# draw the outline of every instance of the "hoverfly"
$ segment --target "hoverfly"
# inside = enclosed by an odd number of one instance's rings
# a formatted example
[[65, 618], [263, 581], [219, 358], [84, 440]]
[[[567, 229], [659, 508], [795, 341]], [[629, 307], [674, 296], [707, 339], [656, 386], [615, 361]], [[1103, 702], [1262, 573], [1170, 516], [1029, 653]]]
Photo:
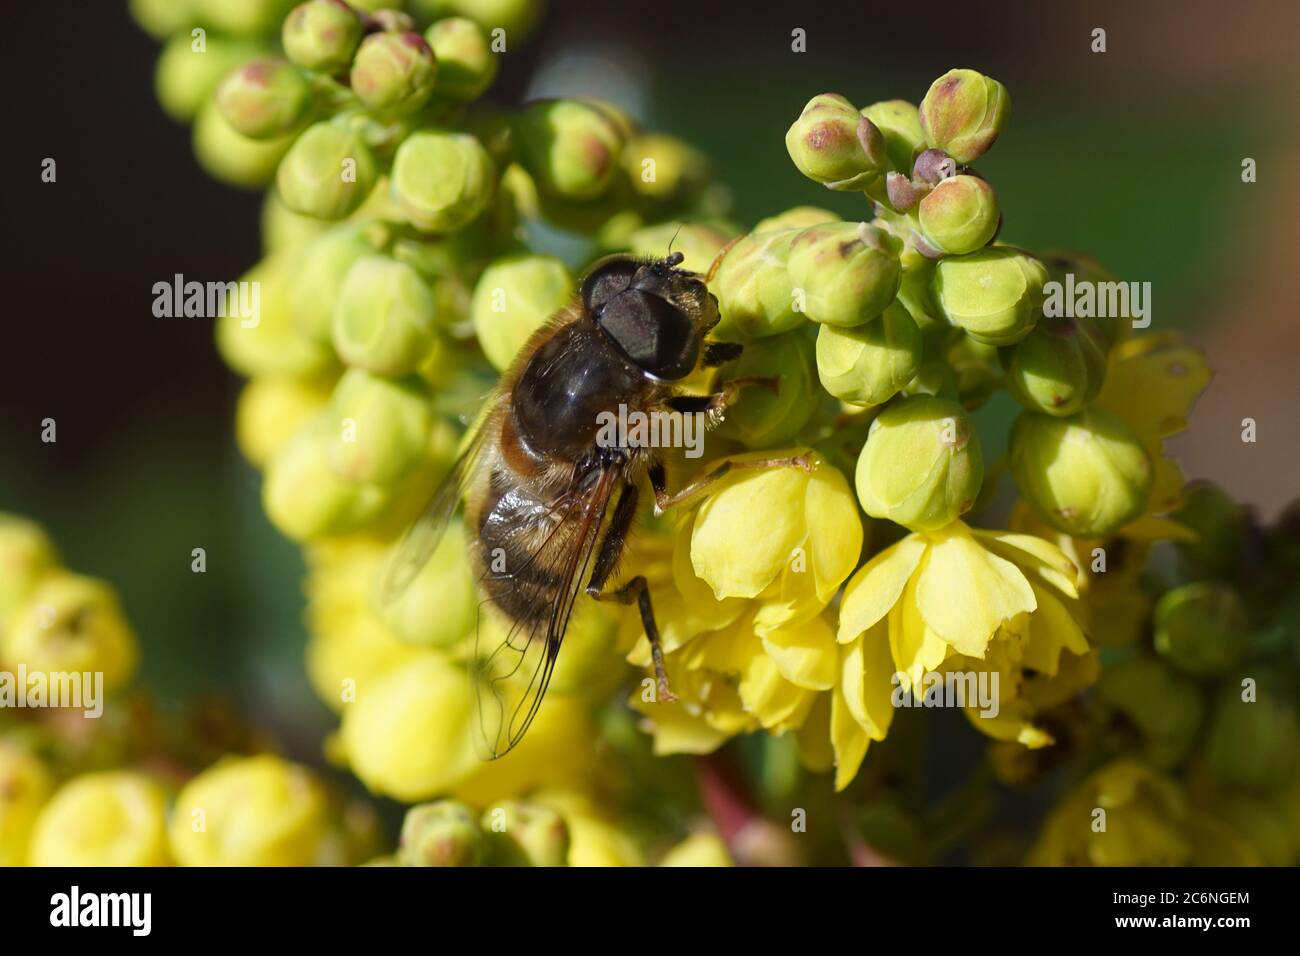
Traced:
[[[705, 427], [717, 426], [739, 387], [756, 383], [775, 388], [775, 380], [735, 379], [714, 395], [686, 395], [677, 384], [698, 368], [722, 366], [741, 355], [740, 344], [704, 341], [719, 320], [718, 305], [701, 275], [680, 268], [681, 252], [654, 261], [619, 254], [600, 261], [586, 274], [573, 301], [530, 337], [490, 398], [474, 435], [423, 513], [400, 542], [381, 581], [381, 600], [395, 600], [428, 561], [455, 511], [463, 502], [471, 565], [485, 601], [498, 611], [507, 629], [504, 639], [482, 647], [483, 621], [476, 629], [470, 663], [480, 748], [489, 759], [504, 755], [520, 741], [539, 710], [580, 591], [598, 600], [637, 605], [651, 648], [659, 701], [672, 701], [646, 579], [637, 575], [618, 588], [607, 590], [636, 514], [641, 478], [649, 477], [657, 514], [693, 496], [737, 465], [726, 462], [670, 495], [659, 448], [613, 447], [598, 441], [598, 419], [622, 406], [636, 411], [702, 415]], [[806, 456], [745, 462], [743, 467], [810, 466]]]

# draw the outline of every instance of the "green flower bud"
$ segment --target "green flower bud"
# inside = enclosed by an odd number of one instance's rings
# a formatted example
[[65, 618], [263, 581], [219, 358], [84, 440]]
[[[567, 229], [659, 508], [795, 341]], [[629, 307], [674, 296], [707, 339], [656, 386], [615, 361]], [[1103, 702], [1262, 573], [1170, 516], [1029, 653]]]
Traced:
[[1088, 319], [1042, 317], [1029, 335], [1003, 353], [1007, 386], [1012, 395], [1027, 409], [1057, 416], [1068, 416], [1078, 412], [1097, 395], [1101, 388], [1107, 368], [1107, 356], [1105, 340], [1097, 325]]
[[928, 396], [912, 396], [890, 405], [874, 419], [856, 468], [855, 483], [859, 500], [869, 516], [887, 519], [915, 531], [932, 531], [946, 526], [968, 510], [976, 500], [983, 480], [983, 461], [978, 436], [965, 410], [954, 402]]
[[250, 380], [241, 391], [236, 411], [236, 440], [241, 452], [257, 469], [262, 469], [308, 420], [324, 409], [330, 396], [330, 389], [321, 382], [290, 377], [259, 376]]
[[803, 175], [834, 190], [863, 190], [880, 175], [887, 163], [885, 141], [876, 125], [845, 98], [836, 94], [822, 94], [809, 101], [799, 117], [788, 130], [785, 138], [786, 148], [795, 165]]
[[296, 249], [305, 245], [322, 235], [330, 228], [329, 224], [294, 212], [285, 207], [275, 190], [265, 193], [260, 220], [263, 250], [267, 255], [286, 249]]
[[1198, 481], [1187, 486], [1183, 495], [1183, 504], [1173, 516], [1180, 523], [1191, 529], [1196, 534], [1196, 540], [1177, 542], [1180, 553], [1191, 557], [1197, 567], [1216, 577], [1227, 577], [1239, 562], [1246, 544], [1249, 522], [1246, 509], [1218, 487], [1208, 482]]
[[408, 0], [407, 5], [411, 12], [423, 21], [451, 16], [463, 16], [471, 19], [487, 30], [501, 29], [510, 39], [511, 46], [529, 34], [539, 18], [543, 6], [539, 0]]
[[298, 138], [280, 164], [277, 176], [279, 194], [287, 207], [296, 212], [325, 220], [339, 220], [357, 209], [371, 192], [377, 177], [376, 161], [360, 134], [343, 123], [321, 122], [310, 127]]
[[549, 807], [538, 804], [514, 800], [508, 800], [488, 808], [482, 815], [481, 826], [488, 842], [488, 855], [495, 866], [563, 866], [567, 863], [570, 844], [569, 828], [561, 814]]
[[0, 513], [0, 634], [4, 631], [6, 619], [18, 604], [33, 590], [40, 579], [59, 565], [58, 554], [52, 542], [39, 525], [21, 517]]
[[622, 162], [634, 191], [645, 199], [662, 204], [686, 205], [699, 196], [711, 178], [710, 164], [706, 155], [675, 137], [664, 134], [653, 133], [633, 136], [623, 151]]
[[260, 315], [244, 313], [238, 308], [228, 307], [216, 323], [216, 343], [223, 360], [234, 370], [245, 376], [290, 376], [307, 378], [330, 370], [336, 366], [332, 350], [301, 333], [294, 322], [290, 307], [291, 282], [301, 257], [301, 250], [292, 249], [267, 256], [240, 279], [260, 291], [257, 304]]
[[369, 255], [356, 260], [345, 277], [332, 316], [333, 339], [336, 351], [347, 364], [385, 376], [400, 376], [415, 371], [429, 354], [435, 343], [435, 306], [432, 292], [416, 270], [410, 266], [383, 256]]
[[713, 330], [714, 337], [723, 340], [747, 340], [785, 332], [801, 324], [804, 318], [796, 311], [792, 282], [787, 270], [787, 262], [792, 241], [799, 233], [792, 229], [745, 236], [726, 250], [710, 287], [719, 300], [720, 323]]
[[506, 369], [529, 337], [555, 313], [569, 302], [573, 293], [573, 278], [562, 261], [550, 256], [519, 254], [505, 257], [494, 262], [484, 271], [475, 288], [470, 307], [471, 316], [479, 343], [490, 362], [499, 370]]
[[331, 229], [307, 245], [291, 279], [289, 307], [297, 329], [316, 342], [329, 345], [332, 341], [332, 313], [344, 280], [352, 265], [361, 257], [375, 253], [375, 246], [368, 238], [367, 230], [351, 224], [345, 224]]
[[728, 366], [728, 378], [775, 378], [779, 380], [776, 393], [760, 386], [745, 387], [729, 408], [719, 433], [752, 449], [777, 447], [790, 442], [804, 427], [816, 411], [822, 397], [816, 385], [815, 347], [812, 338], [800, 329], [777, 336], [764, 337], [747, 344], [739, 359]]
[[305, 68], [331, 74], [340, 72], [350, 65], [364, 32], [364, 26], [360, 16], [343, 0], [308, 0], [294, 8], [283, 23], [281, 38], [285, 53], [291, 61]]
[[1100, 537], [1111, 533], [1143, 514], [1152, 479], [1152, 466], [1139, 438], [1125, 421], [1099, 409], [1091, 408], [1073, 416], [1063, 418], [1023, 411], [1013, 426], [1009, 443], [1010, 466], [1017, 486], [1042, 519], [1060, 531], [1078, 537]]
[[129, 11], [136, 23], [156, 40], [165, 41], [190, 24], [194, 17], [194, 0], [130, 0]]
[[900, 243], [888, 233], [864, 223], [844, 222], [811, 227], [797, 234], [790, 244], [788, 269], [797, 302], [802, 291], [802, 311], [815, 322], [847, 327], [863, 324], [879, 316], [895, 297], [901, 283]]
[[915, 375], [899, 392], [905, 396], [931, 396], [957, 401], [959, 396], [957, 377], [952, 367], [945, 360], [936, 358], [922, 361]]
[[514, 119], [513, 130], [520, 163], [532, 177], [540, 190], [566, 200], [584, 202], [598, 199], [606, 193], [613, 182], [625, 140], [625, 134], [617, 117], [595, 104], [569, 99], [540, 101], [527, 107]]
[[[1083, 284], [1115, 281], [1115, 277], [1104, 268], [1096, 259], [1076, 252], [1051, 251], [1035, 255], [1048, 267], [1048, 276], [1055, 282], [1060, 282], [1063, 292], [1068, 284], [1066, 276], [1074, 276], [1073, 286], [1077, 287]], [[1092, 321], [1105, 343], [1106, 351], [1110, 351], [1132, 334], [1132, 315], [1106, 315], [1093, 317]]]
[[350, 76], [352, 89], [365, 107], [374, 112], [402, 115], [415, 112], [425, 105], [434, 89], [438, 64], [427, 42], [416, 32], [397, 33], [381, 32], [365, 37], [354, 58]]
[[261, 34], [274, 31], [289, 4], [284, 0], [195, 0], [195, 13], [199, 21], [222, 33], [241, 35]]
[[397, 149], [392, 172], [392, 194], [407, 219], [418, 228], [427, 232], [450, 232], [462, 228], [481, 214], [491, 199], [495, 181], [495, 170], [491, 158], [477, 139], [469, 134], [423, 131], [412, 134]]
[[482, 863], [485, 846], [484, 836], [472, 812], [467, 806], [451, 799], [411, 807], [407, 812], [402, 827], [398, 856], [402, 865], [429, 867], [464, 866], [477, 866]]
[[996, 232], [1000, 215], [996, 196], [991, 186], [980, 178], [968, 175], [958, 175], [940, 182], [920, 202], [918, 209], [919, 222], [923, 236], [929, 245], [940, 252], [952, 255], [962, 255], [973, 252], [989, 243]]
[[1154, 646], [1157, 652], [1183, 670], [1198, 677], [1223, 673], [1235, 664], [1245, 652], [1249, 634], [1249, 620], [1236, 592], [1228, 586], [1208, 581], [1181, 586], [1164, 594], [1156, 605]]
[[936, 265], [931, 287], [935, 303], [942, 315], [980, 341], [993, 345], [1011, 345], [1025, 337], [1033, 328], [1041, 312], [1042, 289], [1047, 277], [1046, 268], [1035, 258], [1012, 247], [995, 247], [956, 258], [945, 258]]
[[1102, 670], [1098, 692], [1103, 701], [1122, 715], [1140, 733], [1143, 758], [1161, 770], [1169, 770], [1181, 763], [1197, 742], [1206, 712], [1200, 689], [1195, 682], [1179, 674], [1160, 661], [1148, 656], [1134, 656], [1109, 663]]
[[155, 93], [165, 112], [176, 121], [189, 121], [197, 115], [221, 80], [232, 70], [264, 52], [258, 45], [221, 37], [209, 37], [203, 50], [194, 50], [192, 37], [186, 29], [167, 42], [157, 63], [154, 76]]
[[944, 350], [945, 361], [954, 374], [956, 394], [963, 407], [973, 411], [983, 405], [997, 391], [1003, 380], [998, 351], [995, 347], [980, 342], [967, 335], [958, 335]]
[[273, 59], [262, 59], [251, 62], [229, 74], [216, 90], [216, 103], [223, 116], [236, 132], [253, 139], [265, 139], [287, 133], [298, 125], [311, 105], [311, 90], [308, 81], [298, 68], [286, 62]]
[[644, 227], [635, 231], [628, 237], [627, 248], [632, 254], [649, 258], [663, 257], [671, 242], [672, 251], [682, 253], [684, 257], [681, 268], [704, 274], [708, 272], [714, 261], [735, 235], [734, 227], [723, 223], [684, 223], [672, 221]]
[[834, 213], [818, 207], [808, 206], [797, 206], [777, 215], [763, 219], [752, 230], [752, 235], [790, 230], [802, 230], [812, 226], [841, 221], [840, 217]]
[[461, 17], [450, 17], [435, 22], [425, 33], [425, 38], [433, 51], [438, 64], [438, 71], [435, 90], [438, 94], [456, 100], [471, 101], [479, 98], [493, 82], [498, 68], [497, 54], [492, 51], [485, 30], [472, 20]]
[[922, 336], [915, 322], [901, 304], [891, 303], [878, 321], [849, 329], [822, 324], [817, 335], [816, 356], [818, 376], [827, 392], [852, 405], [871, 406], [883, 404], [913, 379], [922, 360]]
[[293, 144], [294, 138], [292, 133], [266, 140], [254, 140], [241, 135], [230, 126], [214, 103], [209, 102], [198, 114], [193, 129], [193, 147], [196, 157], [203, 169], [215, 178], [231, 185], [251, 189], [262, 189], [273, 179], [282, 160]]
[[1009, 114], [1009, 94], [1002, 84], [973, 70], [955, 68], [932, 84], [919, 108], [919, 122], [929, 145], [944, 150], [960, 164], [971, 163], [988, 150], [1005, 127]]
[[870, 105], [861, 111], [880, 131], [883, 137], [890, 167], [907, 177], [911, 176], [914, 156], [926, 146], [925, 138], [918, 117], [917, 107], [905, 100], [889, 100]]
[[1230, 681], [1217, 698], [1205, 745], [1205, 754], [1210, 771], [1218, 781], [1230, 787], [1256, 791], [1273, 789], [1289, 782], [1295, 773], [1300, 750], [1300, 728], [1294, 701], [1281, 681], [1266, 673], [1257, 678], [1254, 700], [1243, 699], [1245, 692], [1240, 681]]
[[387, 484], [409, 471], [424, 455], [432, 424], [429, 398], [418, 379], [395, 381], [379, 377], [360, 369], [350, 369], [340, 378], [332, 396], [329, 409], [333, 434], [328, 446], [328, 455], [331, 466], [339, 477], [355, 482]]
[[322, 536], [355, 530], [374, 518], [389, 502], [382, 488], [347, 481], [339, 477], [330, 465], [329, 450], [334, 431], [328, 416], [323, 415], [309, 421], [276, 453], [267, 466], [262, 489], [263, 506], [272, 524], [287, 537], [296, 541], [312, 540]]

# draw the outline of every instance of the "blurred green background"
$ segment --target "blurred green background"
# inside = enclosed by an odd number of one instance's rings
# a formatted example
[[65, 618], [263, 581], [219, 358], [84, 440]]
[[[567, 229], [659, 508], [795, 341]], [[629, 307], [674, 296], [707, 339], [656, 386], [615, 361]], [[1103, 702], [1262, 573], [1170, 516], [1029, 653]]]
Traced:
[[[817, 203], [850, 218], [868, 214], [861, 197], [827, 192], [799, 176], [784, 153], [782, 134], [811, 95], [836, 90], [860, 105], [880, 99], [920, 100], [931, 80], [953, 66], [972, 66], [1007, 83], [1013, 102], [1010, 129], [979, 167], [998, 186], [1008, 241], [1038, 249], [1073, 248], [1091, 253], [1124, 278], [1154, 284], [1154, 327], [1192, 331], [1221, 372], [1183, 444], [1191, 475], [1208, 474], [1267, 511], [1300, 487], [1293, 359], [1298, 337], [1293, 259], [1298, 191], [1289, 178], [1296, 141], [1295, 4], [1222, 3], [979, 6], [819, 6], [814, 10], [722, 2], [618, 9], [600, 3], [556, 3], [526, 50], [513, 46], [496, 96], [506, 104], [543, 94], [601, 95], [618, 101], [649, 126], [680, 135], [708, 152], [733, 194], [735, 218], [744, 225], [793, 205]], [[210, 690], [231, 695], [301, 760], [320, 762], [319, 736], [333, 721], [310, 694], [303, 675], [302, 570], [297, 548], [275, 534], [261, 512], [258, 478], [233, 447], [233, 410], [239, 384], [218, 359], [205, 321], [151, 317], [152, 285], [178, 272], [205, 277], [236, 275], [258, 259], [258, 200], [205, 179], [190, 157], [187, 131], [166, 121], [152, 98], [153, 43], [132, 26], [120, 4], [56, 2], [23, 7], [10, 38], [31, 35], [5, 66], [29, 81], [10, 130], [23, 130], [7, 269], [11, 308], [0, 420], [0, 506], [46, 524], [71, 568], [112, 580], [144, 645], [142, 679], [167, 700]], [[1254, 460], [1244, 459], [1233, 422], [1245, 413], [1269, 420]], [[59, 183], [42, 185], [35, 171], [44, 155], [59, 159]], [[1241, 183], [1242, 158], [1258, 160], [1260, 182]], [[56, 419], [58, 443], [40, 442], [41, 420]], [[1107, 29], [1107, 53], [1090, 52], [1094, 27]], [[207, 574], [191, 573], [191, 550], [207, 552]], [[806, 31], [807, 53], [790, 50], [795, 29]], [[58, 44], [35, 43], [57, 29]]]

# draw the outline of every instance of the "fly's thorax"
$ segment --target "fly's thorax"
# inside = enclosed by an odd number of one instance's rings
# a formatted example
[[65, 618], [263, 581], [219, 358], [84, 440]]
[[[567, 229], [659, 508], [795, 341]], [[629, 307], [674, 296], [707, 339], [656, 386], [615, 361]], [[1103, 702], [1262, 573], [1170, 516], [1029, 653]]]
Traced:
[[[553, 458], [572, 465], [589, 459], [596, 449], [603, 416], [645, 406], [663, 388], [619, 352], [610, 339], [588, 319], [581, 318], [557, 331], [533, 352], [519, 372], [510, 394], [511, 413], [503, 428], [503, 446], [514, 440], [540, 471]], [[509, 457], [511, 448], [502, 449]]]

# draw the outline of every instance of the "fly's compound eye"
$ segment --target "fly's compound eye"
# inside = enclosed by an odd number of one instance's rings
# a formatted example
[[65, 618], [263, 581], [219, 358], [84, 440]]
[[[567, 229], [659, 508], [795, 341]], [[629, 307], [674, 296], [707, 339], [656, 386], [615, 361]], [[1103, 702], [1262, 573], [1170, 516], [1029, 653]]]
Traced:
[[701, 345], [699, 332], [686, 313], [660, 296], [629, 288], [608, 302], [597, 318], [598, 323], [615, 341], [627, 356], [646, 372], [658, 378], [672, 380], [683, 378], [693, 371], [698, 361]]
[[602, 264], [598, 264], [587, 276], [582, 285], [581, 294], [583, 303], [588, 311], [596, 311], [614, 297], [628, 288], [632, 282], [640, 266], [637, 261], [626, 258], [613, 258]]

